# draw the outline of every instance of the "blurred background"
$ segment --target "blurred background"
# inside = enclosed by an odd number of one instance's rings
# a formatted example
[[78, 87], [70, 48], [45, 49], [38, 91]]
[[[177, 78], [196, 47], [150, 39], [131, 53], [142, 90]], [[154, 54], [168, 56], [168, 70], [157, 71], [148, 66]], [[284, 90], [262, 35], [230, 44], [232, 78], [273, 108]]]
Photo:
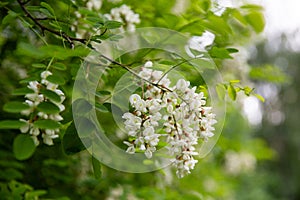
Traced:
[[[248, 2], [263, 5], [263, 10], [255, 7], [264, 13], [266, 25], [263, 33], [251, 36], [248, 41], [237, 47], [239, 51], [232, 60], [222, 60], [223, 67], [221, 71], [226, 81], [236, 78], [241, 79], [243, 83], [255, 87], [257, 93], [265, 98], [264, 104], [253, 96], [247, 97], [238, 94], [236, 102], [229, 101], [227, 106], [228, 110], [226, 121], [222, 135], [212, 152], [198, 163], [192, 174], [181, 179], [177, 179], [173, 169], [169, 168], [156, 172], [141, 174], [130, 174], [116, 171], [102, 165], [101, 180], [95, 178], [92, 171], [91, 160], [88, 153], [84, 151], [72, 156], [65, 155], [59, 145], [54, 147], [40, 146], [32, 158], [25, 161], [17, 161], [12, 154], [12, 139], [19, 133], [7, 130], [1, 130], [0, 139], [0, 199], [16, 199], [10, 195], [19, 194], [26, 190], [30, 191], [34, 194], [44, 194], [44, 199], [132, 199], [201, 199], [208, 200], [212, 199], [265, 200], [300, 200], [300, 133], [299, 129], [300, 97], [300, 11], [300, 2], [295, 0], [249, 1], [217, 1], [222, 7], [234, 7]], [[26, 29], [12, 26], [1, 25], [0, 48], [1, 52], [0, 59], [1, 63], [0, 72], [0, 107], [12, 98], [11, 91], [20, 86], [19, 80], [24, 77], [32, 61], [15, 52], [19, 41], [27, 41], [36, 42], [37, 38]], [[1, 110], [0, 120], [17, 117]], [[127, 1], [138, 11], [140, 1]], [[65, 62], [80, 65], [80, 60], [73, 59]], [[64, 89], [71, 91], [71, 85], [67, 85]], [[199, 1], [190, 1], [195, 4]], [[65, 114], [65, 118], [71, 117]], [[150, 25], [145, 22], [145, 26]]]

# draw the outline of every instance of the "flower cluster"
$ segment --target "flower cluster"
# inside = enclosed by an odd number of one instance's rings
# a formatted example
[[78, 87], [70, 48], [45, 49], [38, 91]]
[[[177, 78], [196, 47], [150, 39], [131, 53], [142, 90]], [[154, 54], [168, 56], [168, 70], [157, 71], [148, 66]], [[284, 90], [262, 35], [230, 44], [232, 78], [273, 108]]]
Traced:
[[[41, 74], [41, 82], [33, 81], [29, 82], [27, 87], [33, 91], [33, 93], [29, 93], [25, 95], [26, 100], [25, 101], [26, 104], [29, 105], [29, 109], [21, 111], [22, 116], [23, 115], [31, 117], [29, 120], [21, 119], [19, 120], [26, 122], [26, 125], [20, 128], [21, 133], [29, 133], [33, 139], [36, 145], [39, 145], [39, 141], [38, 137], [41, 135], [44, 143], [48, 145], [53, 145], [53, 139], [58, 137], [57, 132], [58, 134], [59, 130], [52, 130], [48, 129], [42, 130], [34, 126], [33, 123], [38, 119], [48, 119], [59, 122], [59, 121], [63, 120], [62, 116], [58, 113], [53, 114], [49, 114], [39, 111], [38, 111], [37, 107], [40, 103], [45, 102], [49, 102], [53, 104], [59, 108], [59, 112], [63, 112], [65, 108], [62, 102], [64, 101], [65, 97], [64, 93], [59, 89], [58, 90], [58, 85], [51, 82], [47, 80], [48, 75], [49, 76], [53, 74], [49, 71], [43, 71]], [[48, 98], [43, 94], [41, 93], [41, 89], [48, 90], [55, 93], [56, 95], [60, 97], [60, 101], [54, 101]]]
[[109, 20], [113, 20], [118, 21], [124, 23], [124, 26], [120, 28], [123, 31], [128, 30], [126, 31], [134, 32], [135, 30], [135, 24], [139, 24], [140, 22], [139, 14], [134, 13], [129, 6], [128, 6], [124, 4], [120, 7], [115, 8], [111, 9], [110, 14], [105, 14], [104, 16]]
[[162, 138], [164, 138], [168, 145], [166, 147], [170, 156], [172, 157], [171, 161], [177, 167], [177, 176], [182, 177], [190, 172], [194, 167], [197, 162], [193, 156], [198, 154], [195, 147], [198, 143], [199, 139], [206, 141], [213, 136], [214, 127], [213, 126], [216, 122], [214, 113], [213, 115], [211, 107], [206, 107], [206, 99], [203, 92], [197, 93], [196, 87], [190, 88], [190, 82], [183, 79], [179, 79], [174, 87], [170, 87], [171, 82], [166, 75], [161, 71], [152, 69], [152, 62], [147, 61], [139, 74], [142, 80], [142, 85], [143, 91], [142, 96], [136, 94], [132, 94], [129, 99], [133, 111], [127, 112], [122, 116], [125, 121], [125, 128], [129, 137], [129, 141], [124, 141], [125, 144], [128, 145], [127, 152], [132, 154], [138, 151], [144, 152], [147, 158], [151, 158]]

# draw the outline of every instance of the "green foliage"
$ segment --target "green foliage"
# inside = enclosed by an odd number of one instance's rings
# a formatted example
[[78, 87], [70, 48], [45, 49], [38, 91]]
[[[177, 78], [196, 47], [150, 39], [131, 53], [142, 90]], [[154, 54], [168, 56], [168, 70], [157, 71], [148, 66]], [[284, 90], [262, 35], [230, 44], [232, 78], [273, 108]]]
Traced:
[[27, 159], [32, 156], [36, 148], [36, 145], [35, 145], [33, 140], [29, 135], [21, 134], [14, 139], [13, 146], [13, 150], [15, 157], [19, 160], [23, 160]]
[[86, 148], [83, 144], [81, 140], [78, 135], [77, 130], [73, 121], [68, 127], [65, 132], [63, 138], [62, 143], [64, 152], [68, 155], [72, 155], [84, 150]]
[[60, 128], [60, 123], [50, 119], [47, 119], [43, 120], [38, 120], [34, 122], [34, 127], [42, 129], [47, 129], [54, 130]]
[[16, 113], [18, 113], [22, 111], [30, 108], [29, 105], [22, 102], [8, 102], [8, 103], [4, 105], [3, 110], [7, 112]]
[[18, 129], [23, 126], [26, 125], [26, 122], [21, 121], [17, 120], [2, 120], [4, 121], [0, 121], [0, 129]]
[[[120, 172], [101, 165], [99, 161], [87, 153], [86, 148], [92, 148], [92, 141], [85, 141], [88, 147], [84, 146], [82, 141], [95, 127], [95, 123], [86, 118], [95, 109], [102, 127], [108, 131], [104, 134], [117, 145], [123, 146], [121, 136], [117, 134], [118, 126], [113, 120], [112, 109], [121, 114], [120, 108], [111, 99], [114, 94], [112, 89], [126, 71], [114, 63], [107, 67], [99, 82], [99, 87], [95, 95], [95, 106], [84, 99], [78, 99], [71, 103], [73, 85], [76, 74], [84, 59], [92, 50], [94, 43], [100, 46], [104, 40], [118, 41], [120, 37], [116, 35], [124, 23], [105, 19], [104, 14], [109, 13], [112, 8], [121, 6], [125, 1], [117, 3], [110, 1], [104, 1], [100, 10], [86, 9], [86, 1], [77, 0], [49, 1], [29, 1], [22, 7], [17, 1], [7, 0], [0, 3], [2, 21], [0, 27], [1, 70], [0, 79], [0, 102], [4, 112], [0, 111], [1, 115], [0, 128], [0, 198], [13, 199], [46, 199], [128, 199], [136, 197], [140, 199], [247, 199], [244, 194], [248, 194], [248, 199], [271, 199], [276, 197], [268, 193], [269, 186], [274, 182], [273, 174], [269, 174], [264, 168], [265, 162], [273, 159], [276, 155], [263, 140], [250, 134], [252, 131], [238, 109], [228, 103], [228, 116], [225, 122], [224, 132], [218, 144], [209, 156], [200, 161], [193, 174], [179, 180], [175, 179], [172, 169], [142, 174], [132, 174]], [[262, 32], [265, 25], [261, 7], [254, 5], [245, 5], [238, 8], [228, 8], [220, 17], [211, 11], [213, 4], [208, 0], [190, 0], [185, 2], [180, 13], [173, 12], [177, 1], [156, 0], [148, 1], [133, 0], [125, 3], [140, 15], [141, 23], [136, 27], [163, 27], [173, 29], [188, 37], [201, 35], [206, 31], [212, 32], [216, 37], [213, 44], [207, 47], [208, 54], [215, 62], [219, 69], [223, 71], [223, 61], [230, 58], [233, 62], [238, 49], [232, 48], [249, 42], [254, 34]], [[18, 119], [20, 116], [15, 114], [30, 108], [24, 101], [23, 96], [34, 92], [24, 85], [30, 81], [41, 80], [40, 73], [46, 70], [52, 71], [52, 75], [48, 76], [47, 80], [58, 85], [66, 95], [64, 103], [66, 110], [62, 115], [64, 119], [58, 122], [51, 119], [29, 118], [33, 123], [33, 127], [43, 130], [61, 130], [54, 146], [41, 145], [36, 147], [30, 133], [22, 134], [17, 130], [29, 124]], [[163, 71], [178, 64], [172, 60], [165, 60], [162, 52], [146, 49], [125, 54], [116, 60], [132, 69], [148, 60], [154, 60]], [[244, 171], [234, 174], [226, 171], [226, 154], [231, 151], [238, 153], [245, 151], [252, 154], [257, 161], [255, 166], [257, 170]], [[244, 81], [233, 80], [227, 83], [216, 83], [216, 89], [220, 99], [224, 101], [226, 93], [233, 101], [237, 99], [241, 91], [245, 96], [253, 95], [264, 102], [263, 97], [254, 93], [252, 88], [243, 85]], [[288, 77], [275, 67], [262, 66], [250, 69], [249, 77], [254, 80], [281, 83], [287, 81]], [[49, 100], [41, 103], [33, 110], [34, 116], [38, 113], [55, 114], [60, 111], [57, 105], [62, 99], [58, 94], [42, 86], [39, 91]], [[201, 85], [200, 90], [209, 93], [202, 77], [185, 62], [180, 65], [192, 85]], [[162, 36], [145, 33], [142, 38], [154, 45]], [[72, 118], [72, 109], [78, 111], [83, 118], [76, 128]], [[202, 59], [197, 63], [206, 69], [215, 69], [212, 62]], [[92, 70], [95, 65], [91, 64], [87, 70]], [[29, 13], [24, 13], [24, 7]], [[175, 61], [182, 62], [182, 58]], [[114, 197], [116, 193], [121, 195]]]
[[290, 80], [289, 76], [282, 71], [282, 70], [277, 67], [270, 65], [265, 65], [263, 66], [255, 67], [251, 68], [251, 70], [249, 73], [249, 75], [252, 79], [257, 80], [270, 82], [279, 84], [288, 83]]

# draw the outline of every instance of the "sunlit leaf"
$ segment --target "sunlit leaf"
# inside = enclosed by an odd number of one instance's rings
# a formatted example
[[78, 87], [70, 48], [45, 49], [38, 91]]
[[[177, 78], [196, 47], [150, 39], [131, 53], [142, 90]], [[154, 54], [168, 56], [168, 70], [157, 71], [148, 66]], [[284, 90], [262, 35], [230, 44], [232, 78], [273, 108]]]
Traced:
[[235, 88], [230, 84], [228, 87], [228, 93], [229, 97], [233, 100], [237, 100], [236, 99], [237, 94]]

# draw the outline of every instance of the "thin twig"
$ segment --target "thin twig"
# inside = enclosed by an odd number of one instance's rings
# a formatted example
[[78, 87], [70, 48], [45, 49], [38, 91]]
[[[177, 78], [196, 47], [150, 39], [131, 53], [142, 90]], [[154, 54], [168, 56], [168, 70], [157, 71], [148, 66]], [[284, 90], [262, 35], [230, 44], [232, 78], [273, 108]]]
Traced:
[[100, 56], [114, 64], [115, 64], [123, 68], [138, 78], [141, 79], [146, 82], [162, 90], [163, 91], [168, 92], [166, 91], [170, 92], [174, 92], [172, 90], [168, 88], [158, 84], [159, 83], [154, 83], [142, 77], [138, 74], [129, 68], [128, 67], [128, 66], [111, 59], [103, 55], [100, 55]]
[[28, 1], [24, 2], [21, 2], [21, 0], [17, 0], [17, 1], [21, 7], [23, 11], [26, 15], [28, 17], [40, 28], [43, 35], [44, 35], [44, 32], [47, 31], [56, 35], [62, 37], [69, 42], [72, 48], [74, 47], [74, 41], [77, 41], [83, 44], [86, 44], [86, 39], [82, 38], [78, 38], [70, 36], [65, 33], [61, 31], [57, 31], [49, 28], [40, 23], [38, 19], [37, 19], [25, 8], [25, 4], [29, 2]]

